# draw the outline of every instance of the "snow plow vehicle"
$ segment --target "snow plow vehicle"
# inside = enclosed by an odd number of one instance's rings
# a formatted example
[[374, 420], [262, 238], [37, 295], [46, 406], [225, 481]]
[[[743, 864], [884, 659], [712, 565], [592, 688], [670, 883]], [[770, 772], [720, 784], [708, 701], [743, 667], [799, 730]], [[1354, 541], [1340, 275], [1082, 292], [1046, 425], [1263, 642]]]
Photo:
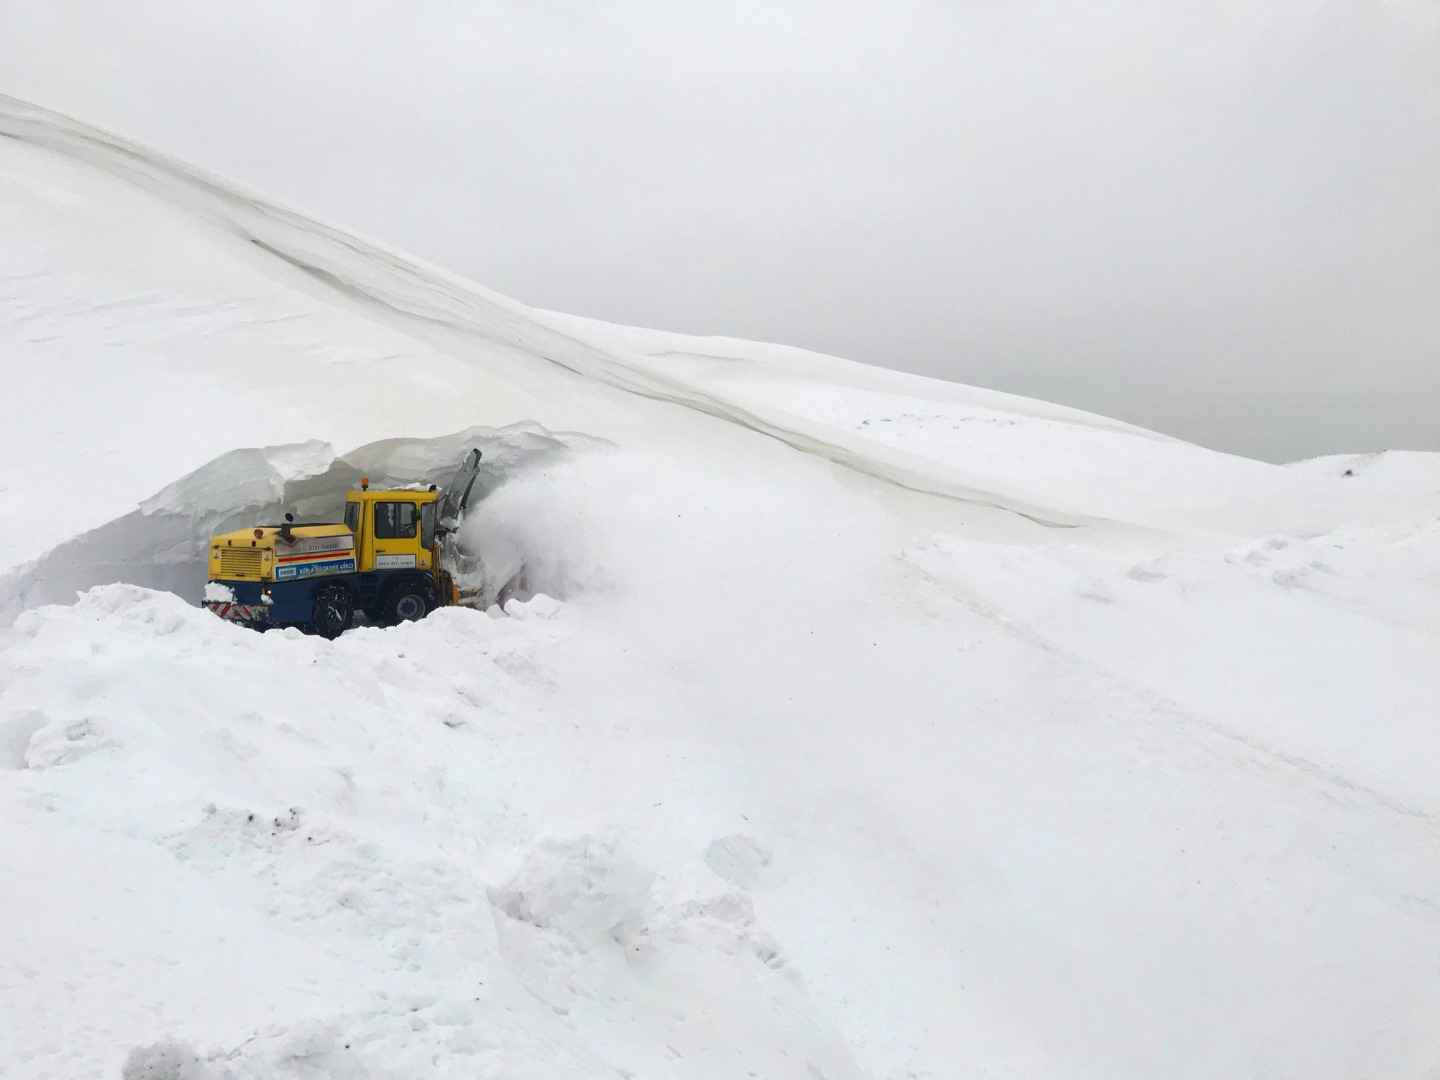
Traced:
[[208, 576], [203, 606], [222, 618], [258, 629], [292, 626], [332, 639], [350, 627], [357, 610], [374, 624], [389, 625], [422, 618], [437, 607], [460, 604], [467, 601], [446, 564], [447, 549], [465, 511], [477, 475], [481, 453], [472, 449], [449, 486], [442, 493], [434, 486], [371, 491], [368, 478], [346, 496], [343, 523], [296, 523], [288, 512], [284, 525], [263, 525], [215, 536], [210, 540]]

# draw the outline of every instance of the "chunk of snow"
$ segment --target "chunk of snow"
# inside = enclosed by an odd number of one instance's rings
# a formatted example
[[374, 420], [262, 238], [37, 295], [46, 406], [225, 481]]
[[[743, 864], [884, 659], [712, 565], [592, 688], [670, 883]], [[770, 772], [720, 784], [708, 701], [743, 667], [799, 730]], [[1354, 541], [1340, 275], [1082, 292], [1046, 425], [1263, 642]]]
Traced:
[[219, 582], [206, 582], [203, 593], [203, 599], [207, 602], [231, 603], [235, 602], [235, 594], [231, 587]]
[[711, 841], [707, 846], [704, 856], [706, 864], [719, 876], [745, 889], [753, 889], [760, 883], [762, 874], [769, 866], [773, 857], [768, 847], [755, 839], [741, 834], [734, 834]]
[[193, 1049], [184, 1043], [167, 1042], [133, 1049], [127, 1056], [121, 1070], [121, 1080], [214, 1080], [214, 1074], [209, 1071]]

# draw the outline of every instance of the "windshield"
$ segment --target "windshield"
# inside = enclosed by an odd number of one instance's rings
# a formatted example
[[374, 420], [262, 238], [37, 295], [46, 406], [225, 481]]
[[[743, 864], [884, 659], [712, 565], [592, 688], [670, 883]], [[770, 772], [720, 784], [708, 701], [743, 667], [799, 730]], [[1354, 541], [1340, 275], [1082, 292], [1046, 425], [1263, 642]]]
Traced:
[[416, 504], [406, 501], [386, 501], [374, 503], [374, 538], [379, 539], [410, 539], [416, 537], [417, 521]]

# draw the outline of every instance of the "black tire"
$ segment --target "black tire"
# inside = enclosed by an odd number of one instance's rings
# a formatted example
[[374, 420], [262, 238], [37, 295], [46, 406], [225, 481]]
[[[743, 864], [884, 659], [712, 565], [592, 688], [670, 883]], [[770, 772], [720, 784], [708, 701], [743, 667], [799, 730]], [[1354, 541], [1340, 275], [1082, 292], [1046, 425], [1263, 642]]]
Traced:
[[401, 622], [421, 620], [435, 608], [436, 600], [433, 585], [425, 579], [409, 579], [393, 585], [386, 593], [381, 606], [381, 621], [386, 625], [393, 626]]
[[313, 633], [330, 640], [339, 637], [350, 625], [354, 611], [354, 599], [349, 589], [337, 582], [320, 586], [314, 593], [312, 619], [309, 628]]

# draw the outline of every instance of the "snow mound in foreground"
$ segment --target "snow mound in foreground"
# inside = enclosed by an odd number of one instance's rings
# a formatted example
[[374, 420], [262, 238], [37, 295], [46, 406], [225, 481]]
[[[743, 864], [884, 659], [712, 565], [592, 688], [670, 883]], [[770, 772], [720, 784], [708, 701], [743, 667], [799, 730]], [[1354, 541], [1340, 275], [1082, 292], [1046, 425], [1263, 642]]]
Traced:
[[[705, 870], [701, 850], [668, 867], [651, 837], [621, 825], [545, 837], [519, 805], [564, 776], [532, 775], [548, 753], [571, 757], [597, 736], [546, 728], [546, 651], [565, 615], [531, 621], [449, 609], [397, 631], [356, 630], [333, 645], [289, 631], [260, 635], [236, 629], [168, 595], [117, 584], [88, 592], [72, 609], [47, 608], [21, 616], [6, 652], [0, 707], [0, 766], [28, 779], [3, 785], [8, 818], [26, 828], [1, 832], [10, 857], [38, 842], [68, 868], [58, 880], [37, 864], [3, 899], [4, 924], [32, 927], [6, 979], [15, 1061], [104, 1061], [129, 1044], [124, 1076], [212, 1077], [473, 1075], [478, 1070], [509, 1076], [692, 1075], [859, 1076], [851, 1057], [745, 895]], [[65, 1007], [55, 993], [92, 999], [100, 1024], [62, 1050], [45, 1046], [46, 1012]], [[27, 949], [51, 959], [67, 938], [65, 983], [24, 983]], [[89, 674], [73, 682], [55, 678], [82, 658]], [[116, 953], [130, 957], [123, 983], [111, 974]], [[578, 803], [620, 794], [576, 792]]]
[[[691, 492], [636, 483], [626, 454], [562, 461], [544, 477], [574, 516], [537, 535], [567, 552], [605, 552], [613, 578], [489, 613], [445, 608], [418, 625], [352, 631], [336, 641], [236, 629], [168, 594], [117, 584], [23, 614], [0, 640], [0, 857], [27, 870], [0, 891], [0, 925], [17, 926], [0, 979], [21, 1076], [167, 1068], [206, 1077], [600, 1076], [949, 1077], [975, 1066], [1032, 1077], [1206, 1075], [1294, 1061], [1281, 1075], [1343, 1078], [1379, 1063], [1386, 1075], [1424, 1075], [1428, 1019], [1440, 1004], [1434, 754], [1413, 752], [1440, 684], [1415, 658], [1437, 642], [1433, 589], [1394, 596], [1384, 582], [1440, 580], [1440, 531], [1359, 534], [1128, 563], [1078, 548], [1049, 552], [956, 540], [914, 546], [889, 568], [839, 490], [793, 502], [791, 517], [720, 476]], [[1378, 685], [1387, 695], [1356, 754], [1355, 715]], [[1328, 680], [1300, 697], [1288, 691], [1323, 667]], [[849, 525], [850, 555], [819, 543]], [[594, 544], [574, 546], [578, 519]]]

